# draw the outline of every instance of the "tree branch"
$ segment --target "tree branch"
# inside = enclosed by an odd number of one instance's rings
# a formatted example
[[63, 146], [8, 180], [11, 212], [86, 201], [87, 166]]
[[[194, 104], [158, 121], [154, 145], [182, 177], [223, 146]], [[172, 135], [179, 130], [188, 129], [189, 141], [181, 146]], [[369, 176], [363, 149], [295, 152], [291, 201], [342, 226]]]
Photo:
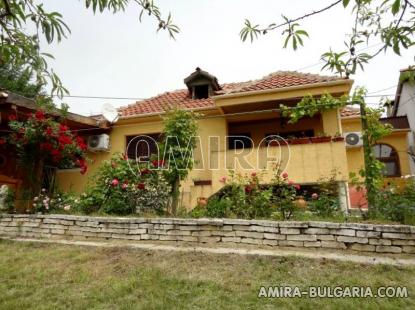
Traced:
[[3, 2], [5, 6], [5, 11], [4, 13], [0, 15], [0, 19], [2, 19], [8, 16], [12, 16], [13, 15], [11, 11], [10, 5], [8, 1], [9, 0], [3, 0]]
[[[396, 24], [394, 28], [396, 29], [394, 30], [398, 29], [399, 25], [402, 21], [405, 13], [409, 3], [410, 6], [411, 4], [406, 0], [405, 0], [405, 4], [402, 10], [400, 17], [396, 23]], [[371, 54], [371, 58], [373, 58], [375, 57], [381, 52], [387, 48], [387, 44], [385, 43], [377, 52], [372, 55]]]
[[408, 5], [410, 5], [408, 6], [412, 8], [415, 9], [415, 5], [410, 2], [409, 0], [405, 0], [405, 3]]
[[293, 19], [291, 19], [285, 22], [278, 25], [277, 25], [263, 29], [261, 29], [261, 31], [268, 30], [266, 31], [273, 30], [288, 25], [292, 23], [306, 18], [323, 12], [330, 9], [335, 6], [342, 2], [342, 0], [338, 0], [323, 8], [304, 15], [300, 17]]

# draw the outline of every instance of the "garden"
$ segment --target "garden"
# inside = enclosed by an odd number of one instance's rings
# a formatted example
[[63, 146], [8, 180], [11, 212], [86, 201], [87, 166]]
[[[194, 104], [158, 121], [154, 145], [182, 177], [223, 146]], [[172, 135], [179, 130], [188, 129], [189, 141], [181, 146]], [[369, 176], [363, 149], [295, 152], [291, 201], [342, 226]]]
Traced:
[[[229, 175], [219, 178], [224, 187], [208, 199], [202, 200], [190, 212], [180, 205], [180, 183], [187, 178], [194, 164], [192, 157], [196, 143], [194, 138], [197, 134], [197, 114], [181, 110], [172, 110], [164, 118], [164, 137], [172, 136], [177, 137], [172, 145], [161, 140], [160, 148], [167, 158], [175, 158], [174, 166], [158, 158], [152, 158], [148, 161], [139, 163], [123, 154], [114, 154], [111, 159], [103, 162], [83, 193], [62, 192], [56, 186], [46, 187], [43, 181], [43, 170], [45, 166], [64, 168], [79, 167], [82, 174], [87, 171], [87, 149], [84, 139], [72, 132], [64, 123], [65, 110], [59, 118], [48, 116], [47, 107], [41, 107], [35, 114], [31, 114], [24, 120], [9, 119], [10, 135], [1, 140], [1, 145], [10, 144], [15, 148], [21, 164], [27, 172], [19, 198], [11, 191], [3, 188], [0, 193], [4, 211], [16, 212], [16, 201], [25, 202], [25, 212], [46, 214], [54, 213], [156, 217], [195, 217], [288, 220], [320, 220], [342, 222], [369, 222], [415, 224], [415, 182], [409, 178], [404, 186], [385, 185], [382, 175], [383, 164], [375, 159], [372, 154], [364, 152], [368, 166], [357, 175], [350, 175], [350, 181], [360, 189], [367, 188], [368, 210], [358, 210], [350, 215], [341, 210], [335, 170], [331, 178], [323, 179], [316, 185], [301, 186], [276, 164], [273, 168], [273, 179], [264, 183], [262, 171], [249, 171], [242, 175], [229, 170]], [[350, 98], [335, 99], [328, 95], [317, 100], [306, 96], [293, 111], [283, 107], [285, 115], [294, 123], [306, 115], [311, 116], [325, 109], [342, 107]], [[370, 125], [365, 133], [369, 147], [391, 130], [378, 122], [382, 110], [367, 108], [367, 119]], [[363, 98], [364, 90], [358, 90], [351, 98]]]

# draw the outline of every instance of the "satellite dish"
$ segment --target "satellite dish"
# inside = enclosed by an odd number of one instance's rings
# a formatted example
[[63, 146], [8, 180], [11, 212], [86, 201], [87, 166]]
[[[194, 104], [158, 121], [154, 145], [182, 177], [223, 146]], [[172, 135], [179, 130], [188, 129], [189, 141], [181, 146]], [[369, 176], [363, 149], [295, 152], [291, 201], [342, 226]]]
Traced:
[[108, 103], [105, 103], [102, 108], [102, 114], [105, 119], [111, 123], [113, 123], [117, 121], [119, 116], [117, 109], [115, 107]]

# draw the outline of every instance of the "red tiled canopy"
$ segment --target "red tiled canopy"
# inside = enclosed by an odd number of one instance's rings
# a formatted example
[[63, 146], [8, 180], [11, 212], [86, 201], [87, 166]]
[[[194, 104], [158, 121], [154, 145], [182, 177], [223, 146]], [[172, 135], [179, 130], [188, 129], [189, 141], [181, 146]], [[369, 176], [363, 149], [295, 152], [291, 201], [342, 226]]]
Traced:
[[[221, 90], [215, 92], [215, 95], [220, 95], [232, 93], [242, 93], [252, 91], [256, 91], [276, 89], [287, 87], [328, 82], [342, 80], [345, 78], [333, 76], [323, 76], [315, 74], [301, 73], [293, 71], [278, 71], [258, 80], [235, 83], [230, 83], [221, 85]], [[174, 107], [186, 109], [209, 109], [215, 106], [213, 98], [201, 99], [192, 99], [187, 89], [183, 89], [164, 93], [154, 97], [137, 102], [127, 106], [121, 107], [119, 110], [121, 117], [136, 116], [148, 114], [153, 114], [162, 113]]]

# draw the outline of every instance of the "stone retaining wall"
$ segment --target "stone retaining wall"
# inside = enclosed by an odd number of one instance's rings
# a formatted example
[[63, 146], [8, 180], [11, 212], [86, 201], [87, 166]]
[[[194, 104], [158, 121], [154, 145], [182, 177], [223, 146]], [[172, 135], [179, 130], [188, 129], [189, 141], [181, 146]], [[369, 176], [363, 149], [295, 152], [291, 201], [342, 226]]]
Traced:
[[253, 220], [219, 219], [180, 219], [158, 218], [131, 218], [97, 217], [65, 215], [18, 215], [0, 214], [0, 236], [5, 237], [50, 238], [60, 239], [101, 240], [120, 239], [136, 241], [146, 240], [151, 241], [176, 241], [202, 243], [245, 244], [291, 247], [348, 249], [357, 251], [387, 253], [415, 253], [415, 227], [400, 225], [382, 225], [343, 223], [315, 222], [284, 222]]

